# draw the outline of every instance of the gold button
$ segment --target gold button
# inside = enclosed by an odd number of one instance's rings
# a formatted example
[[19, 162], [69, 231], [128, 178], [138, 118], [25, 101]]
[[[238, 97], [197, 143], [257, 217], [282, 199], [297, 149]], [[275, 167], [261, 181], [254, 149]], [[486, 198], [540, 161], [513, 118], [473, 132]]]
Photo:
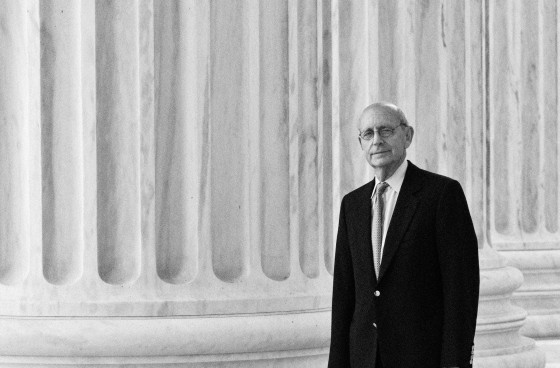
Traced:
[[375, 290], [374, 294], [376, 297], [380, 296], [380, 291], [379, 290]]
[[377, 327], [376, 323], [373, 323], [373, 327], [376, 328], [377, 328]]

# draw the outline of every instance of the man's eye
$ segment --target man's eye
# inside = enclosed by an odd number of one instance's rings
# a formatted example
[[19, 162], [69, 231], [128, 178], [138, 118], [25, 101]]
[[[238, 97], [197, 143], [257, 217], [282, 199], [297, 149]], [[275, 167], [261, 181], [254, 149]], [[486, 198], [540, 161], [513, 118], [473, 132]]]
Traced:
[[373, 138], [374, 134], [372, 131], [367, 131], [363, 133], [362, 138], [366, 140], [369, 140]]
[[392, 129], [388, 128], [384, 128], [379, 130], [379, 134], [383, 137], [386, 137], [392, 134]]

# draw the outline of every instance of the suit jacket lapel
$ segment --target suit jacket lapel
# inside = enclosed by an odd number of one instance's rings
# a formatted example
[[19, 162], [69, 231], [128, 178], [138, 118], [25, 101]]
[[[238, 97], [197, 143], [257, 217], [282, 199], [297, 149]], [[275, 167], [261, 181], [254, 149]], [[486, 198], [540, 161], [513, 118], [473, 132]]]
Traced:
[[358, 254], [366, 260], [367, 264], [365, 272], [367, 272], [366, 278], [372, 282], [371, 287], [375, 287], [375, 274], [373, 262], [373, 254], [371, 238], [372, 214], [372, 209], [371, 196], [374, 186], [375, 180], [373, 180], [364, 187], [362, 193], [357, 197], [359, 202], [356, 207], [355, 217], [357, 242]]
[[395, 254], [402, 239], [415, 212], [419, 200], [413, 195], [422, 187], [422, 182], [419, 170], [416, 166], [409, 162], [401, 190], [398, 197], [385, 240], [382, 261], [380, 267], [380, 275], [377, 282], [379, 283], [390, 264], [392, 259]]

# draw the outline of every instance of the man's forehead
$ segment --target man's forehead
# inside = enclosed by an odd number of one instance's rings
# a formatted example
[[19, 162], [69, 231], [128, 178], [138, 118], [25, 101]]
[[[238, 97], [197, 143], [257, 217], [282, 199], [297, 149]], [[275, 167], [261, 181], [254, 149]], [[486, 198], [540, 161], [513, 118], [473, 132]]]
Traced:
[[388, 109], [367, 109], [363, 114], [360, 120], [360, 127], [371, 127], [376, 126], [387, 125], [391, 126], [397, 123], [399, 123], [399, 119], [395, 112]]

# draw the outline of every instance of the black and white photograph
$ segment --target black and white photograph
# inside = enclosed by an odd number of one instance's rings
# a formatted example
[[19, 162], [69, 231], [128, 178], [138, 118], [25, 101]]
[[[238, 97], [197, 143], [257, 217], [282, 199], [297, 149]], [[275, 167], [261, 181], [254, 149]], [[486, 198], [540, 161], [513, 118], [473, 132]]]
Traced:
[[0, 0], [0, 368], [560, 368], [560, 3], [556, 0]]

